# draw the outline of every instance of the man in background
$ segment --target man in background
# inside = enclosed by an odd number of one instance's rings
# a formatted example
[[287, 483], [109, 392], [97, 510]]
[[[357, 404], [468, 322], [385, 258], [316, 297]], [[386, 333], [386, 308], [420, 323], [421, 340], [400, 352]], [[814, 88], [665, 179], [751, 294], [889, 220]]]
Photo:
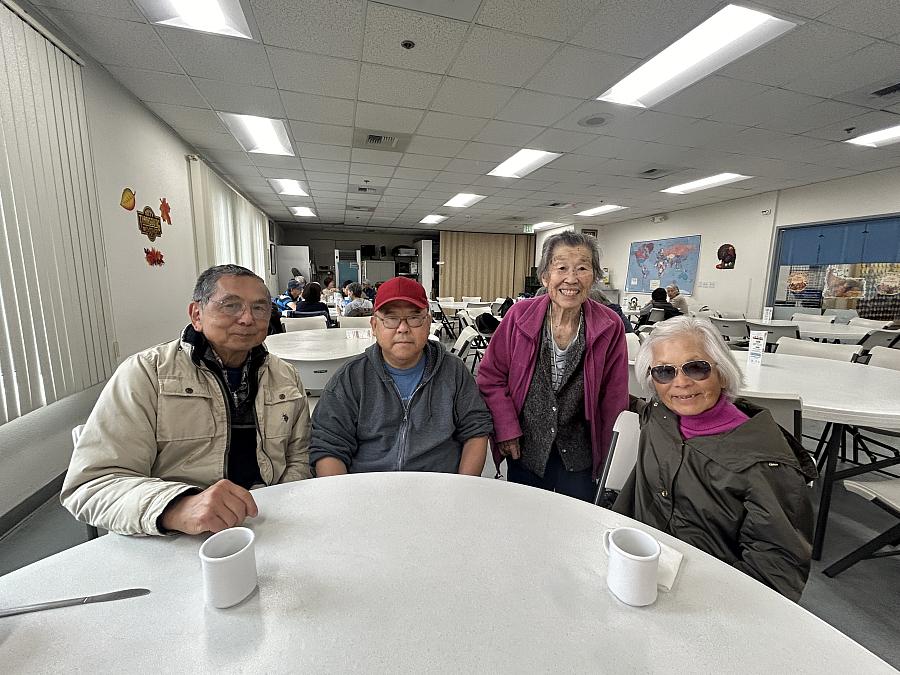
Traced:
[[669, 303], [677, 309], [684, 315], [689, 315], [688, 303], [685, 297], [680, 294], [680, 290], [677, 284], [673, 282], [666, 287], [666, 291]]

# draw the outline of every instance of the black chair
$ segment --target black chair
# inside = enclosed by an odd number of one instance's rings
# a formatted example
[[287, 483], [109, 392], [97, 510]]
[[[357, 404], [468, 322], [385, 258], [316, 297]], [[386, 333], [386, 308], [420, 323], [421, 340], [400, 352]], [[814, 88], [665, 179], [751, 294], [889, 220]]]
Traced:
[[326, 326], [329, 328], [337, 327], [337, 322], [331, 319], [330, 313], [326, 311], [301, 312], [289, 310], [284, 314], [284, 318], [307, 318], [311, 317], [324, 316], [326, 321]]

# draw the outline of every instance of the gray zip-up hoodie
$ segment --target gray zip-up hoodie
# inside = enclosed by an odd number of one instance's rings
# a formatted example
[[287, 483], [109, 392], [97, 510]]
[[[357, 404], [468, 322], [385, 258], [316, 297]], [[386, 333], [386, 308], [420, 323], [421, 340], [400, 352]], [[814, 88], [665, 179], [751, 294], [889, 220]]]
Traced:
[[385, 369], [381, 351], [377, 343], [339, 369], [327, 385], [313, 413], [310, 453], [310, 465], [324, 457], [335, 457], [346, 464], [350, 473], [405, 470], [456, 473], [458, 469], [464, 443], [471, 438], [488, 435], [493, 431], [491, 416], [478, 390], [474, 379], [460, 359], [447, 353], [442, 345], [429, 340], [425, 346], [426, 366], [422, 379], [405, 407], [394, 382]]

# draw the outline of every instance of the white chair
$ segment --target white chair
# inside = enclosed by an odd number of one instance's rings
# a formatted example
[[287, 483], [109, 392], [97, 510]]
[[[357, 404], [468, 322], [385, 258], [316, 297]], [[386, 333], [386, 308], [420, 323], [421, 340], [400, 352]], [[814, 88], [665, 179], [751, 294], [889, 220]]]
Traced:
[[625, 334], [628, 357], [629, 362], [635, 360], [640, 349], [640, 340], [637, 334], [633, 333], [627, 333]]
[[800, 339], [799, 327], [795, 325], [783, 326], [775, 326], [768, 324], [747, 321], [748, 331], [767, 331], [766, 342], [766, 350], [771, 351], [781, 337], [786, 337]]
[[877, 329], [871, 331], [858, 342], [857, 344], [863, 348], [863, 351], [869, 351], [877, 346], [888, 348], [893, 347], [900, 347], [900, 331], [894, 330], [889, 330]]
[[443, 297], [436, 297], [436, 301], [440, 303], [447, 302], [454, 302], [454, 297], [452, 296], [447, 296]]
[[430, 335], [438, 338], [439, 340], [441, 330], [444, 328], [443, 324], [439, 322], [432, 322], [430, 325], [430, 329], [429, 331]]
[[835, 343], [827, 343], [786, 337], [782, 337], [777, 340], [777, 349], [776, 353], [812, 357], [849, 362], [855, 361], [864, 349], [860, 346]]
[[[834, 563], [824, 570], [824, 574], [829, 577], [833, 577], [860, 561], [870, 559], [900, 555], [900, 549], [880, 551], [883, 547], [892, 547], [900, 544], [900, 521], [889, 529]], [[888, 512], [896, 518], [900, 518], [900, 477], [886, 480], [844, 480], [843, 484], [846, 489], [859, 495]]]
[[490, 305], [486, 305], [481, 306], [477, 305], [469, 305], [466, 310], [460, 310], [467, 313], [469, 317], [473, 320], [479, 315], [485, 313], [491, 313], [491, 309]]
[[741, 398], [768, 410], [779, 425], [790, 432], [798, 442], [802, 444], [802, 401], [799, 395], [757, 393], [752, 396], [741, 396]]
[[611, 444], [602, 469], [594, 502], [599, 505], [606, 490], [621, 491], [635, 466], [638, 456], [638, 450], [640, 434], [639, 416], [635, 413], [628, 411], [622, 411], [614, 422]]
[[[85, 425], [77, 425], [72, 429], [71, 434], [73, 446], [73, 451], [77, 444]], [[98, 538], [99, 534], [98, 528], [89, 524], [85, 524], [88, 538], [90, 540]]]
[[477, 342], [481, 337], [475, 328], [471, 326], [467, 326], [461, 330], [459, 337], [450, 349], [450, 353], [456, 355], [464, 361], [471, 356], [473, 357], [472, 368], [472, 372], [474, 372], [474, 368], [482, 356], [482, 350], [477, 347]]
[[716, 317], [710, 317], [709, 319], [713, 326], [717, 328], [724, 340], [731, 349], [747, 349], [748, 345], [748, 329], [746, 320], [742, 319], [728, 319]]
[[856, 317], [849, 320], [848, 324], [858, 326], [869, 327], [875, 329], [884, 329], [893, 322], [889, 321], [873, 320]]
[[740, 312], [721, 311], [716, 313], [720, 318], [729, 319], [744, 319], [746, 318], [745, 314]]
[[287, 332], [306, 330], [327, 329], [327, 322], [324, 316], [315, 316], [317, 317], [293, 318], [283, 318], [282, 322]]
[[310, 416], [312, 415], [319, 400], [319, 396], [307, 396], [308, 403]]
[[841, 324], [847, 324], [850, 319], [858, 317], [858, 312], [854, 309], [826, 309], [823, 314], [823, 315], [836, 317], [835, 322]]
[[481, 303], [481, 296], [462, 296], [461, 301], [465, 303]]
[[881, 346], [876, 346], [870, 351], [869, 356], [868, 365], [896, 370], [900, 371], [900, 349], [889, 348]]
[[648, 320], [650, 324], [654, 324], [661, 321], [665, 320], [665, 310], [659, 308], [655, 308], [650, 311]]
[[371, 317], [340, 317], [339, 324], [340, 328], [371, 328]]
[[792, 314], [791, 321], [810, 322], [818, 322], [832, 324], [835, 322], [835, 316], [831, 315], [820, 315], [801, 312]]

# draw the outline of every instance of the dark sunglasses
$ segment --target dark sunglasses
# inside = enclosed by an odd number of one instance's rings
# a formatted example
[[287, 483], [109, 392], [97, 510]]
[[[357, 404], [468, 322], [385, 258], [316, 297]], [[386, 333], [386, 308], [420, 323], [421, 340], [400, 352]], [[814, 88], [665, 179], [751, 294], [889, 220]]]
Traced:
[[707, 379], [711, 375], [712, 366], [708, 361], [702, 360], [688, 361], [679, 367], [671, 365], [659, 365], [650, 368], [650, 375], [655, 382], [662, 384], [667, 384], [673, 381], [677, 377], [679, 370], [692, 380], [699, 381]]

